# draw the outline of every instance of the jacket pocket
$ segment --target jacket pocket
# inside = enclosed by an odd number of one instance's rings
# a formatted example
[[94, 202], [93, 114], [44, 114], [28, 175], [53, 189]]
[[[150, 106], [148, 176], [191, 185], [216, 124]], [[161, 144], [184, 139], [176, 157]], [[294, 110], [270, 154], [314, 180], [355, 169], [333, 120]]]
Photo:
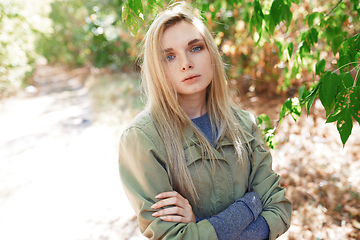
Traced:
[[185, 158], [187, 166], [188, 166], [197, 161], [197, 160], [201, 160], [202, 158], [200, 150], [200, 147], [198, 147], [194, 144], [184, 149], [185, 153]]

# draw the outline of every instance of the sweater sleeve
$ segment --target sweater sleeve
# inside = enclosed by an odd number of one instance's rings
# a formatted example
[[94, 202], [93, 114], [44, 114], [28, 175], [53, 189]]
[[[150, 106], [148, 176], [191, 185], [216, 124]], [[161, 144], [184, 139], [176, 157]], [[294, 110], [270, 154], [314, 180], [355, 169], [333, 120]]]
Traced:
[[148, 238], [154, 240], [160, 239], [169, 240], [217, 240], [216, 233], [211, 224], [206, 220], [195, 223], [191, 223], [187, 224], [183, 223], [167, 222], [163, 221], [159, 218], [153, 217], [152, 214], [155, 210], [150, 207], [159, 200], [154, 197], [159, 193], [167, 191], [173, 191], [166, 168], [166, 158], [159, 152], [159, 148], [149, 135], [148, 135], [138, 128], [134, 127], [125, 131], [121, 138], [119, 152], [119, 160], [120, 176], [124, 190], [138, 218], [139, 227], [143, 235]]
[[[244, 239], [243, 236], [251, 236], [251, 239], [261, 239], [259, 238], [253, 238], [259, 236], [266, 236], [267, 239], [269, 232], [268, 227], [266, 221], [262, 218], [265, 221], [257, 221], [258, 217], [262, 210], [262, 205], [260, 200], [258, 196], [255, 192], [248, 192], [241, 198], [237, 200], [225, 210], [218, 214], [207, 219], [213, 226], [216, 232], [217, 236], [219, 240], [238, 239]], [[252, 223], [256, 223], [257, 228], [255, 229]]]
[[254, 221], [249, 224], [241, 233], [236, 239], [237, 240], [249, 240], [247, 239], [255, 240], [259, 240], [268, 239], [269, 237], [269, 231], [270, 233], [269, 227], [265, 219], [260, 215], [259, 216], [255, 221]]

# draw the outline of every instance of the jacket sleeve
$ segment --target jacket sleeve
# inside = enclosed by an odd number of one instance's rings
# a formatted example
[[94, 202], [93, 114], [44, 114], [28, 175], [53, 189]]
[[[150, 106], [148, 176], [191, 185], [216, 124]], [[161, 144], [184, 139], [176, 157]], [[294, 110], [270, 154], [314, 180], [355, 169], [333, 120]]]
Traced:
[[155, 145], [150, 136], [144, 133], [141, 129], [133, 127], [125, 131], [122, 136], [120, 141], [119, 156], [119, 161], [120, 177], [126, 194], [137, 215], [140, 229], [144, 236], [154, 240], [160, 239], [175, 240], [179, 239], [188, 240], [217, 240], [216, 233], [209, 221], [205, 220], [195, 223], [186, 224], [182, 223], [166, 222], [152, 216], [152, 212], [156, 211], [150, 208], [158, 200], [154, 198], [158, 194], [165, 191], [173, 191], [166, 168], [165, 160], [166, 158], [159, 153], [159, 147]]
[[252, 121], [252, 135], [256, 138], [251, 142], [251, 146], [253, 153], [252, 157], [250, 156], [252, 169], [249, 178], [249, 183], [250, 191], [254, 191], [258, 194], [263, 205], [263, 210], [261, 214], [267, 222], [270, 230], [269, 238], [274, 239], [276, 238], [286, 231], [290, 226], [292, 208], [291, 203], [285, 196], [286, 189], [279, 186], [280, 176], [275, 173], [272, 169], [272, 158], [270, 153], [264, 146], [261, 133], [254, 121]]

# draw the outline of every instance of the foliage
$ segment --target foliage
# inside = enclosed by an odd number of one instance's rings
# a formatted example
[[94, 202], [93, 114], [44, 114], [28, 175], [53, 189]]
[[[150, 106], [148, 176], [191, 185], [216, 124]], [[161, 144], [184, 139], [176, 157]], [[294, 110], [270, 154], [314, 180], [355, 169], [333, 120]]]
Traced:
[[[255, 88], [259, 89], [263, 86], [278, 93], [284, 92], [295, 86], [299, 87], [299, 97], [289, 98], [282, 106], [279, 117], [274, 126], [269, 125], [269, 118], [264, 115], [259, 116], [260, 126], [264, 133], [265, 139], [270, 147], [275, 147], [274, 136], [275, 129], [285, 116], [290, 115], [296, 120], [300, 116], [303, 106], [309, 111], [315, 98], [319, 96], [327, 115], [327, 122], [337, 121], [337, 127], [344, 145], [351, 133], [353, 117], [359, 123], [359, 85], [357, 81], [359, 70], [359, 35], [355, 32], [360, 30], [359, 20], [360, 8], [357, 0], [322, 1], [274, 0], [255, 0], [251, 2], [243, 1], [200, 0], [193, 4], [207, 21], [210, 29], [216, 33], [215, 41], [222, 53], [225, 61], [233, 66], [228, 71], [230, 78], [235, 78], [239, 74], [254, 82]], [[147, 23], [153, 10], [162, 6], [166, 6], [166, 2], [153, 0], [149, 1], [129, 0], [123, 7], [123, 18], [132, 32], [135, 36], [143, 25]], [[236, 78], [240, 85], [244, 83], [244, 77]], [[271, 82], [275, 82], [275, 88], [269, 87]], [[155, 7], [143, 8], [143, 4]], [[334, 70], [334, 62], [338, 68]], [[256, 47], [252, 48], [251, 43]]]
[[46, 13], [46, 9], [41, 8], [46, 2], [46, 0], [39, 1], [31, 0], [20, 0], [8, 1], [0, 0], [0, 96], [5, 96], [10, 94], [22, 85], [24, 80], [32, 70], [35, 59], [37, 55], [34, 45], [38, 34], [49, 31], [50, 21], [45, 17]]
[[51, 13], [49, 16], [53, 22], [53, 27], [54, 31], [50, 34], [44, 35], [39, 46], [38, 51], [47, 58], [50, 63], [64, 63], [73, 66], [93, 65], [96, 67], [108, 67], [115, 69], [134, 62], [136, 54], [132, 49], [136, 49], [136, 39], [133, 39], [127, 31], [122, 31], [125, 27], [121, 20], [121, 9], [122, 1], [110, 0], [106, 1], [94, 0], [88, 1], [75, 0], [71, 1], [55, 1], [51, 3]]
[[[244, 1], [200, 0], [192, 2], [199, 14], [204, 18], [209, 29], [214, 33], [215, 41], [228, 67], [227, 72], [229, 79], [242, 94], [250, 97], [256, 94], [266, 94], [268, 98], [277, 95], [288, 95], [289, 99], [282, 106], [278, 120], [274, 121], [268, 120], [265, 115], [259, 116], [260, 125], [269, 146], [276, 146], [274, 135], [276, 129], [284, 117], [290, 115], [296, 120], [300, 115], [304, 106], [309, 111], [315, 98], [319, 97], [326, 111], [327, 122], [336, 122], [343, 145], [350, 135], [354, 120], [359, 122], [359, 63], [359, 22], [360, 7], [357, 0], [334, 0], [330, 1], [318, 0], [311, 1], [285, 0], [262, 0]], [[71, 66], [93, 65], [97, 67], [108, 67], [114, 69], [123, 69], [131, 66], [138, 54], [137, 45], [142, 38], [152, 17], [167, 6], [169, 1], [159, 0], [105, 0], [74, 1], [63, 0], [51, 1], [50, 10], [42, 7], [50, 5], [50, 0], [34, 1], [17, 0], [12, 2], [0, 0], [0, 91], [9, 90], [13, 86], [20, 86], [27, 73], [32, 71], [34, 61], [38, 53], [45, 56], [50, 63], [65, 63]], [[294, 97], [297, 88], [299, 95]], [[125, 30], [127, 25], [131, 32]]]

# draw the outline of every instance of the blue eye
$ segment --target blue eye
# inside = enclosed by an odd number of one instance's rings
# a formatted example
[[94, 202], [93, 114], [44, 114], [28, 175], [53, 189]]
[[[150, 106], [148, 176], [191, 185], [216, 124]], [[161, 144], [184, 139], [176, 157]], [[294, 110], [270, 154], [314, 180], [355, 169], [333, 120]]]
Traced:
[[168, 55], [166, 58], [166, 60], [170, 61], [171, 60], [175, 57], [172, 55]]
[[190, 51], [195, 52], [199, 51], [203, 48], [199, 47], [195, 47]]

